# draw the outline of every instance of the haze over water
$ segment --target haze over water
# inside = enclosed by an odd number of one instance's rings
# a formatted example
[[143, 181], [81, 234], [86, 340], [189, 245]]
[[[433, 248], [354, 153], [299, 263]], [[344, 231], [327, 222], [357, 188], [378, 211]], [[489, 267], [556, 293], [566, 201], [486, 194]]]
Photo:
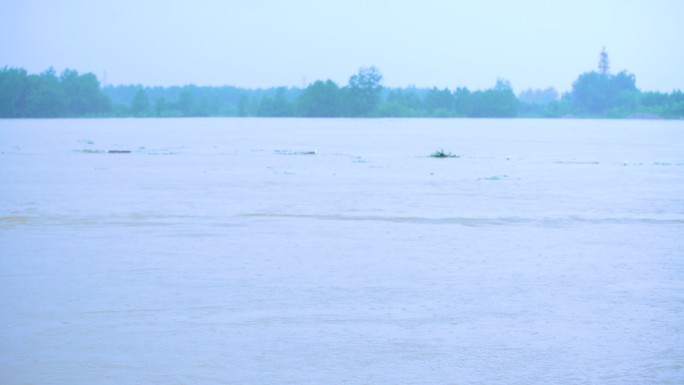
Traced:
[[605, 0], [545, 1], [533, 0], [464, 2], [383, 0], [312, 1], [308, 0], [231, 2], [212, 0], [188, 2], [152, 0], [141, 1], [26, 0], [0, 2], [0, 65], [19, 66], [34, 74], [53, 66], [60, 72], [66, 68], [95, 73], [107, 85], [140, 84], [148, 86], [231, 85], [242, 87], [303, 87], [318, 80], [330, 79], [343, 85], [359, 67], [374, 65], [381, 69], [388, 87], [466, 87], [472, 90], [491, 88], [499, 77], [510, 80], [517, 93], [528, 88], [569, 91], [578, 74], [596, 69], [602, 46], [610, 53], [614, 73], [625, 70], [636, 75], [639, 90], [667, 92], [684, 88], [684, 51], [677, 48], [684, 33], [684, 2], [674, 0], [632, 1]]
[[[0, 120], [0, 236], [2, 291], [0, 298], [0, 375], [4, 384], [332, 383], [471, 384], [509, 383], [604, 384], [678, 383], [684, 381], [684, 340], [681, 330], [684, 305], [684, 127], [680, 121], [508, 120], [127, 119], [101, 120]], [[440, 149], [459, 157], [440, 159], [429, 156]]]

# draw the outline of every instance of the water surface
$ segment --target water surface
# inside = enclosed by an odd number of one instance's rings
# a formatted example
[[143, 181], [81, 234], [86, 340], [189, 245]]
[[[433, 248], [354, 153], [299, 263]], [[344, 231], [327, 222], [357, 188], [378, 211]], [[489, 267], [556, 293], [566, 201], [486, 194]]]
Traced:
[[[0, 325], [0, 378], [4, 384], [480, 384], [503, 383], [609, 384], [682, 383], [684, 374], [684, 124], [676, 121], [345, 119], [112, 119], [108, 120], [0, 120]], [[459, 157], [438, 160], [428, 155], [442, 149]]]

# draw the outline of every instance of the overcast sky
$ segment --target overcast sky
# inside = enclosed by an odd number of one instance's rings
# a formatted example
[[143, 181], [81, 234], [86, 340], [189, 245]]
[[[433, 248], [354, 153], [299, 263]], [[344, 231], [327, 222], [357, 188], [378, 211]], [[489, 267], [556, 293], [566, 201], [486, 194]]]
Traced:
[[342, 86], [360, 66], [376, 65], [383, 73], [386, 86], [490, 88], [498, 77], [509, 79], [516, 92], [529, 88], [553, 87], [566, 92], [580, 73], [596, 69], [601, 48], [606, 46], [613, 73], [624, 69], [636, 75], [639, 89], [670, 92], [684, 87], [684, 1], [676, 0], [567, 0], [452, 1], [352, 0], [337, 1], [311, 0], [195, 0], [191, 1], [157, 0], [0, 0], [0, 66], [20, 67], [39, 73], [52, 65], [58, 72], [66, 68], [95, 73], [101, 81], [105, 72], [107, 84], [182, 85], [234, 85], [244, 87], [297, 86], [328, 77]]

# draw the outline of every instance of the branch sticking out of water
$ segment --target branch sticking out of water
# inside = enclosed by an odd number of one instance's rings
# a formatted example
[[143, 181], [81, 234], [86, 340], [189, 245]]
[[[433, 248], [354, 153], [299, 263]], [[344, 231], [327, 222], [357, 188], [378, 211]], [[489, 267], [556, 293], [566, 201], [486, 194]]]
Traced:
[[460, 158], [460, 156], [458, 155], [453, 154], [450, 152], [446, 153], [443, 149], [439, 149], [441, 150], [435, 152], [430, 155], [430, 157], [437, 158]]

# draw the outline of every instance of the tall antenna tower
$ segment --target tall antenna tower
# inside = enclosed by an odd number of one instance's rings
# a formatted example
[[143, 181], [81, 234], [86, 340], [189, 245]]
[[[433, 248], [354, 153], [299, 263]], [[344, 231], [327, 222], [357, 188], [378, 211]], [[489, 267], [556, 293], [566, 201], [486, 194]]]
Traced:
[[605, 50], [604, 46], [600, 55], [599, 67], [599, 71], [602, 75], [606, 75], [609, 74], [610, 67], [609, 62], [608, 55]]

